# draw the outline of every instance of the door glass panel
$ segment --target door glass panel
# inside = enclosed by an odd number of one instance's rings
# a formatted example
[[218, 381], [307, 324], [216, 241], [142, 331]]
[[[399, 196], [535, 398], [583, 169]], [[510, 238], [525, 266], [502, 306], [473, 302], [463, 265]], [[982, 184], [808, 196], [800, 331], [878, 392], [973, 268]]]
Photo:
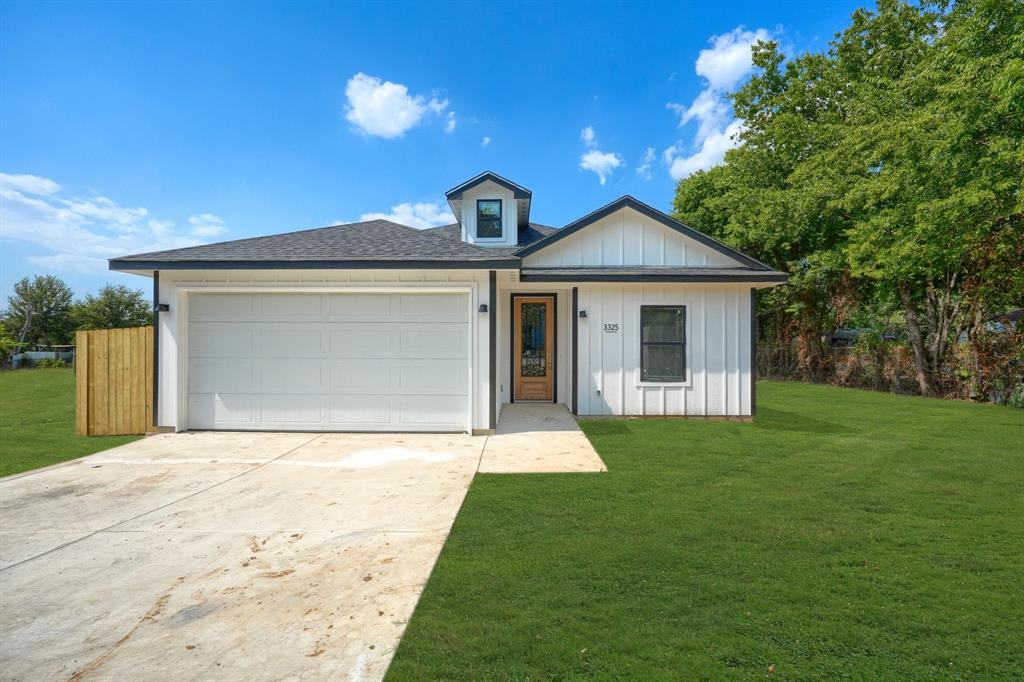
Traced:
[[547, 305], [543, 303], [523, 302], [521, 306], [521, 376], [526, 377], [541, 377], [546, 376], [546, 317]]

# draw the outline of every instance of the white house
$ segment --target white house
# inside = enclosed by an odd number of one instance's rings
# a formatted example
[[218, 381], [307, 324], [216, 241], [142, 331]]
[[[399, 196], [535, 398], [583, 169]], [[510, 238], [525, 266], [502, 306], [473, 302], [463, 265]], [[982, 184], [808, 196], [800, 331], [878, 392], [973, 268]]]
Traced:
[[784, 282], [788, 277], [627, 195], [559, 229], [530, 223], [531, 191], [488, 171], [446, 193], [458, 223], [425, 231], [378, 220], [111, 259], [110, 268], [152, 277], [158, 314], [156, 391], [157, 425], [171, 429], [358, 431], [487, 431], [494, 428], [502, 404], [518, 401], [557, 401], [579, 415], [752, 416], [755, 408], [755, 291]]

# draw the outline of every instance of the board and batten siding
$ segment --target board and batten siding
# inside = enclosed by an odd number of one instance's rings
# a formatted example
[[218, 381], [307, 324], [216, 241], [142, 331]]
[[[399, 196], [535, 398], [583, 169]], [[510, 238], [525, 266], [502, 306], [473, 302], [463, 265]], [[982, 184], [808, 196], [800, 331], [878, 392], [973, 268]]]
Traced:
[[734, 267], [742, 264], [629, 208], [624, 208], [525, 258], [523, 267], [627, 266], [634, 265], [692, 267]]
[[[626, 415], [749, 416], [751, 412], [750, 285], [710, 285], [584, 284], [579, 286], [579, 309], [587, 313], [586, 319], [578, 319], [578, 412], [582, 415]], [[682, 383], [642, 382], [640, 371], [640, 309], [642, 305], [684, 305], [686, 309], [685, 379]]]

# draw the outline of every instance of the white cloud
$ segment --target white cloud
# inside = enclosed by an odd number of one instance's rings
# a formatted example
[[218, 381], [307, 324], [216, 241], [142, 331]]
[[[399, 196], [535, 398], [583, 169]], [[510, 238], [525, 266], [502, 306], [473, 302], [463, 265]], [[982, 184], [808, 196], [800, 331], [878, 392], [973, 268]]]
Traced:
[[665, 150], [665, 158], [669, 166], [670, 176], [677, 181], [690, 175], [699, 170], [706, 170], [723, 162], [725, 152], [737, 145], [735, 138], [743, 131], [743, 121], [735, 118], [724, 130], [716, 132], [702, 140], [700, 148], [688, 156], [678, 156], [683, 150], [678, 144]]
[[187, 220], [191, 228], [191, 234], [197, 237], [215, 237], [223, 234], [226, 230], [223, 219], [213, 214], [205, 213], [198, 215], [190, 216]]
[[[194, 224], [187, 232], [175, 231], [173, 222], [150, 217], [148, 209], [125, 207], [108, 198], [96, 195], [84, 198], [67, 195], [59, 184], [45, 177], [0, 174], [0, 239], [34, 245], [46, 250], [50, 254], [28, 257], [29, 262], [38, 267], [55, 271], [75, 271], [91, 274], [107, 273], [107, 259], [127, 254], [176, 248], [203, 243], [203, 235], [196, 233]], [[215, 218], [223, 232], [223, 221], [209, 213], [193, 217]], [[215, 223], [207, 219], [202, 225], [208, 227]]]
[[646, 180], [650, 180], [652, 177], [652, 166], [656, 157], [656, 153], [654, 147], [647, 147], [643, 156], [641, 164], [636, 169], [637, 175]]
[[491, 143], [491, 138], [488, 136], [484, 136], [481, 142], [481, 147], [486, 147], [490, 145]]
[[[428, 99], [420, 95], [410, 95], [407, 86], [357, 72], [347, 83], [345, 92], [347, 100], [346, 117], [362, 133], [390, 139], [400, 137], [411, 128], [419, 123], [427, 112], [442, 116], [449, 106], [448, 100]], [[447, 132], [453, 132], [456, 124], [454, 112], [447, 113], [445, 127]]]
[[382, 219], [420, 229], [451, 224], [455, 222], [454, 214], [448, 208], [439, 203], [433, 202], [413, 203], [407, 202], [391, 207], [391, 213], [368, 213], [361, 216], [360, 220], [365, 221], [377, 219]]
[[623, 161], [616, 153], [605, 153], [595, 149], [582, 155], [579, 165], [580, 169], [589, 170], [597, 174], [601, 185], [605, 185], [608, 178], [614, 169], [622, 165]]
[[5, 191], [9, 190], [44, 196], [52, 195], [60, 190], [60, 185], [49, 179], [27, 174], [12, 174], [0, 173], [0, 190]]
[[624, 164], [619, 154], [603, 152], [598, 149], [598, 143], [595, 131], [591, 125], [581, 129], [580, 137], [586, 147], [590, 150], [582, 154], [579, 164], [579, 169], [592, 171], [597, 175], [602, 186], [606, 184], [607, 179], [615, 169]]
[[670, 102], [666, 107], [678, 115], [680, 127], [694, 121], [699, 125], [689, 147], [690, 153], [686, 155], [687, 148], [680, 140], [664, 151], [663, 156], [673, 179], [678, 180], [700, 170], [710, 168], [721, 163], [727, 150], [738, 144], [737, 137], [743, 130], [743, 122], [733, 117], [726, 95], [753, 71], [752, 47], [756, 42], [771, 40], [772, 34], [765, 29], [749, 30], [738, 26], [730, 32], [710, 38], [711, 47], [700, 51], [695, 64], [695, 72], [704, 78], [704, 88], [689, 106]]
[[593, 126], [587, 126], [581, 130], [580, 136], [585, 145], [589, 147], [592, 147], [596, 145], [596, 135]]

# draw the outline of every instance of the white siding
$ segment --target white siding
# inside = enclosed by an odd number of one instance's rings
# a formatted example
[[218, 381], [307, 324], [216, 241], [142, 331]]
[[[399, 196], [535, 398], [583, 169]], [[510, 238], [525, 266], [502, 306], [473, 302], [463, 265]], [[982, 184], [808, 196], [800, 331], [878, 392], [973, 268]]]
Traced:
[[[512, 191], [490, 181], [487, 181], [464, 193], [462, 201], [462, 237], [464, 241], [482, 246], [497, 246], [501, 247], [514, 246], [518, 244], [518, 214], [517, 205]], [[486, 239], [478, 240], [476, 236], [476, 220], [477, 200], [497, 199], [502, 201], [503, 239]]]
[[657, 266], [734, 267], [742, 264], [629, 208], [623, 208], [611, 215], [525, 258], [524, 267], [620, 266], [641, 265]]
[[[579, 320], [579, 343], [578, 410], [581, 415], [659, 415], [750, 416], [751, 380], [750, 353], [750, 287], [734, 285], [706, 285], [593, 284], [579, 286], [579, 309], [587, 311], [587, 318]], [[686, 377], [683, 383], [645, 383], [640, 381], [640, 305], [675, 304], [686, 306]], [[619, 326], [617, 331], [605, 332], [605, 324]]]
[[[463, 290], [470, 296], [470, 311], [476, 311], [480, 303], [488, 300], [488, 271], [414, 270], [297, 270], [171, 271], [160, 272], [160, 302], [170, 304], [170, 311], [159, 315], [160, 352], [159, 367], [158, 425], [181, 429], [188, 428], [187, 366], [189, 326], [189, 301], [191, 292], [224, 292], [245, 293], [268, 292], [394, 292], [400, 290], [442, 289]], [[470, 316], [470, 345], [471, 429], [489, 428], [489, 351], [487, 314], [472, 312]]]

